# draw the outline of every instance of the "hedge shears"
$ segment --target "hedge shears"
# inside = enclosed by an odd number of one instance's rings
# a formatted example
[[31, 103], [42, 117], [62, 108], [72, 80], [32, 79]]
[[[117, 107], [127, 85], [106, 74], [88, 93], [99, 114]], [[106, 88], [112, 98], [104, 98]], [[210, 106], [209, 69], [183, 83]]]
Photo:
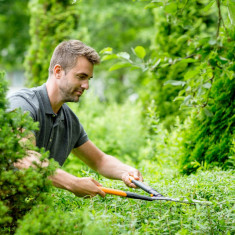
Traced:
[[166, 197], [161, 194], [154, 189], [140, 181], [138, 181], [132, 178], [130, 178], [130, 181], [143, 190], [150, 194], [150, 196], [142, 195], [136, 193], [119, 190], [108, 188], [103, 187], [99, 187], [102, 191], [108, 194], [116, 195], [129, 198], [138, 199], [149, 201], [159, 200], [166, 201], [170, 201], [182, 203], [192, 204], [199, 203], [204, 203], [209, 204], [211, 203], [207, 201], [191, 200], [183, 200]]

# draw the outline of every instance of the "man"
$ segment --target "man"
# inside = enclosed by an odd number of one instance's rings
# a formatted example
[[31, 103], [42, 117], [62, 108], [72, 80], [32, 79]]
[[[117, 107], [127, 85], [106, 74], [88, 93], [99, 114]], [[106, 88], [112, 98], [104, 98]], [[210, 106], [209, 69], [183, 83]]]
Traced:
[[[93, 75], [93, 66], [99, 63], [100, 59], [96, 51], [77, 40], [71, 40], [60, 43], [55, 49], [51, 59], [49, 70], [49, 77], [46, 83], [39, 87], [28, 89], [24, 89], [14, 94], [9, 98], [11, 110], [19, 107], [24, 111], [28, 112], [35, 122], [39, 122], [39, 130], [35, 134], [35, 144], [39, 147], [43, 147], [50, 152], [50, 156], [62, 165], [71, 151], [90, 167], [107, 178], [123, 180], [127, 186], [136, 188], [134, 184], [130, 182], [129, 177], [131, 176], [138, 180], [143, 180], [139, 171], [134, 168], [124, 164], [117, 159], [104, 153], [89, 140], [81, 124], [76, 116], [65, 103], [68, 102], [78, 102], [80, 97], [84, 91], [89, 89], [89, 81]], [[57, 169], [55, 175], [50, 177], [54, 186], [68, 190], [79, 196], [91, 197], [98, 194], [104, 197], [105, 193], [99, 188], [100, 184], [92, 178], [78, 178], [60, 169]], [[16, 164], [16, 167], [21, 168], [29, 167], [33, 161], [38, 161], [38, 153], [30, 151], [28, 156]]]

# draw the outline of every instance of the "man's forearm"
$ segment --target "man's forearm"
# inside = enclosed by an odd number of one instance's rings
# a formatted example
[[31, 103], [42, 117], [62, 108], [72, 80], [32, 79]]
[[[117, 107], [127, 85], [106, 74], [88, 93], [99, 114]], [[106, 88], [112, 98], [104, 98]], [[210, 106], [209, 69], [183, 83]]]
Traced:
[[[87, 196], [91, 197], [96, 195], [98, 194], [104, 197], [105, 193], [100, 189], [96, 186], [101, 186], [98, 182], [91, 178], [87, 177], [79, 178], [66, 172], [66, 171], [60, 169], [56, 169], [55, 173], [53, 175], [49, 176], [49, 178], [52, 182], [52, 184], [56, 187], [67, 190], [73, 193], [77, 196], [84, 197], [82, 196]], [[47, 160], [41, 162], [39, 158], [40, 158], [41, 155], [37, 152], [29, 150], [27, 153], [28, 155], [24, 158], [15, 163], [14, 166], [19, 169], [25, 169], [30, 167], [31, 166], [35, 167], [34, 161], [35, 162], [43, 167], [47, 167], [49, 163]]]
[[122, 180], [123, 174], [131, 171], [136, 170], [136, 169], [121, 162], [121, 161], [114, 157], [109, 155], [104, 155], [104, 156], [101, 162], [98, 167], [97, 171], [102, 175], [108, 178], [113, 179], [117, 179]]
[[52, 184], [56, 187], [67, 190], [72, 191], [73, 186], [74, 182], [74, 181], [78, 178], [60, 169], [57, 169], [55, 172], [55, 174], [51, 176], [49, 176], [49, 178], [52, 182]]

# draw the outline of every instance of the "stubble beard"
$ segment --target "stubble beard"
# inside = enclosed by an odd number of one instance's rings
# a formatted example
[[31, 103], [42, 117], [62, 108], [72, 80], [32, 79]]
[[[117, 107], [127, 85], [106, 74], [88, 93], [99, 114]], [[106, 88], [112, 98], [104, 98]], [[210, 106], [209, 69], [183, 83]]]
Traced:
[[66, 102], [75, 102], [75, 103], [79, 102], [80, 97], [79, 95], [75, 95], [75, 93], [73, 96], [72, 92], [67, 91], [63, 91], [62, 93], [63, 101]]
[[80, 95], [75, 94], [74, 95], [75, 91], [71, 85], [67, 82], [63, 87], [60, 87], [61, 100], [65, 103], [68, 102], [75, 102], [75, 103], [79, 102], [80, 96]]

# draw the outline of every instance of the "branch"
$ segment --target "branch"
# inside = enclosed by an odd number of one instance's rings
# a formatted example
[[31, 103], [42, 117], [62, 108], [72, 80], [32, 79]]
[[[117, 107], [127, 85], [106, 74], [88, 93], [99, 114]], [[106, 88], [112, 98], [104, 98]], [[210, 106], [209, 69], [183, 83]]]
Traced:
[[220, 27], [222, 19], [221, 10], [220, 0], [216, 0], [217, 5], [218, 9], [218, 17], [219, 15], [218, 20], [217, 30], [216, 37], [220, 36], [219, 35]]

